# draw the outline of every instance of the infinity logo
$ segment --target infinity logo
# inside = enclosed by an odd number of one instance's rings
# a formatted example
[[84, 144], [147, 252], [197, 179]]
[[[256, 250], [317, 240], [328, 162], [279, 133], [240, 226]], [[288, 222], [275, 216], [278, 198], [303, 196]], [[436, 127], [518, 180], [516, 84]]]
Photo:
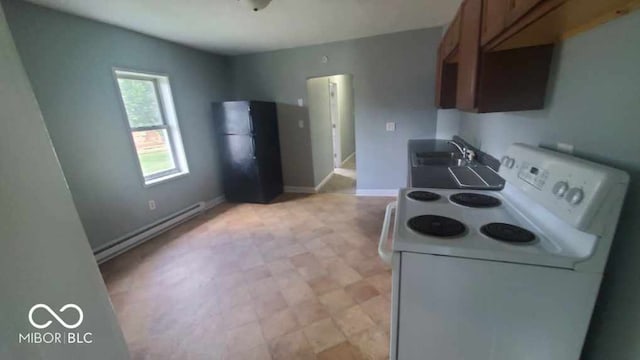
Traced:
[[67, 304], [60, 308], [59, 312], [61, 313], [65, 311], [70, 308], [74, 309], [78, 312], [79, 318], [77, 322], [73, 324], [68, 324], [46, 304], [35, 304], [30, 310], [28, 316], [29, 316], [29, 320], [32, 326], [39, 329], [43, 329], [49, 327], [53, 321], [49, 320], [43, 324], [36, 323], [33, 319], [33, 314], [36, 310], [41, 308], [47, 311], [63, 326], [68, 329], [74, 329], [78, 327], [83, 321], [83, 312], [79, 306], [74, 304]]

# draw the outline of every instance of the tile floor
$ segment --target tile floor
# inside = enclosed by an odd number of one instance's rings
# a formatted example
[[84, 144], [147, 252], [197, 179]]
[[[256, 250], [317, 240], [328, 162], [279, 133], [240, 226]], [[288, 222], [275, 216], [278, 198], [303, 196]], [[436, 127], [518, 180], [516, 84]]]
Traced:
[[276, 203], [269, 205], [238, 205], [224, 204], [102, 265], [101, 269], [133, 359], [387, 359], [388, 355], [391, 274], [389, 268], [377, 257], [377, 240], [386, 203], [392, 200], [388, 198], [366, 198], [333, 194], [303, 195], [284, 194]]

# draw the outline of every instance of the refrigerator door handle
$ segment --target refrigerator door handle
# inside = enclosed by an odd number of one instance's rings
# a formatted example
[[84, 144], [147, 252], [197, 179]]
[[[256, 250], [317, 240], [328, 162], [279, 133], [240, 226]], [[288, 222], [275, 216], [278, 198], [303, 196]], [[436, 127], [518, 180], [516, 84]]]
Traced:
[[251, 108], [249, 105], [248, 110], [248, 119], [249, 131], [251, 135], [255, 135], [254, 130], [253, 124], [253, 120], [251, 114]]
[[252, 158], [254, 159], [258, 158], [256, 156], [256, 150], [255, 139], [252, 135], [251, 137], [252, 153]]

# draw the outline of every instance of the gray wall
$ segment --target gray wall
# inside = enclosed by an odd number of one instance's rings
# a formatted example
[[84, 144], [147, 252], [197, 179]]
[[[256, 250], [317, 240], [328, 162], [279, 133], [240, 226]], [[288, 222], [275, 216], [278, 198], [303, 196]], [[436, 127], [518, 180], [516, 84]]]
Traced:
[[307, 85], [309, 118], [309, 129], [311, 138], [312, 167], [314, 180], [313, 185], [315, 187], [319, 185], [325, 177], [332, 173], [334, 169], [333, 154], [333, 143], [331, 123], [331, 109], [329, 91], [329, 77], [312, 78], [307, 81]]
[[[210, 115], [210, 102], [227, 99], [230, 86], [227, 59], [115, 27], [40, 7], [21, 1], [6, 0], [4, 3], [9, 24], [33, 87], [91, 245], [95, 248], [196, 202], [212, 199], [222, 194], [218, 161]], [[190, 171], [188, 176], [148, 188], [144, 188], [121, 107], [112, 73], [113, 66], [169, 74], [176, 108]], [[158, 210], [148, 210], [148, 201], [154, 199]]]
[[[0, 236], [0, 288], [2, 292], [0, 299], [0, 359], [43, 359], [60, 360], [73, 359], [120, 360], [129, 358], [126, 345], [112, 308], [104, 285], [55, 154], [32, 89], [13, 42], [1, 6], [0, 9], [0, 107], [2, 114], [0, 121]], [[73, 332], [93, 332], [94, 343], [81, 345], [59, 344], [22, 344], [18, 342], [19, 335], [38, 330], [29, 325], [28, 314], [31, 306], [41, 303], [46, 304], [56, 311], [69, 302], [76, 304], [84, 311], [84, 322]], [[58, 332], [66, 330], [55, 321], [44, 332]]]
[[[279, 102], [279, 114], [284, 177], [285, 185], [313, 187], [313, 177], [311, 148], [309, 138], [307, 108], [297, 106], [297, 98], [306, 99], [306, 78], [325, 76], [347, 73], [353, 75], [355, 98], [355, 129], [358, 189], [391, 189], [406, 185], [407, 163], [396, 160], [406, 158], [407, 139], [435, 137], [436, 113], [433, 103], [434, 95], [436, 50], [442, 30], [438, 27], [333, 43], [234, 57], [232, 61], [234, 79], [235, 97]], [[397, 123], [397, 132], [385, 132], [385, 124], [389, 120]], [[298, 126], [298, 120], [303, 120], [306, 125], [302, 130]], [[322, 63], [322, 56], [328, 56], [328, 63]]]
[[437, 123], [436, 136], [437, 139], [452, 139], [454, 135], [459, 135], [460, 130], [460, 126], [464, 113], [454, 109], [446, 109], [448, 110], [439, 109], [437, 115], [438, 119]]
[[626, 170], [630, 173], [632, 179], [605, 276], [585, 351], [588, 359], [640, 359], [640, 286], [638, 282], [640, 269], [640, 169], [640, 12], [635, 12], [566, 41], [556, 50], [554, 70], [550, 83], [546, 108], [540, 111], [477, 115], [465, 114], [459, 131], [464, 138], [499, 158], [510, 143], [519, 141], [531, 144], [553, 145], [558, 142], [573, 144], [577, 155]]

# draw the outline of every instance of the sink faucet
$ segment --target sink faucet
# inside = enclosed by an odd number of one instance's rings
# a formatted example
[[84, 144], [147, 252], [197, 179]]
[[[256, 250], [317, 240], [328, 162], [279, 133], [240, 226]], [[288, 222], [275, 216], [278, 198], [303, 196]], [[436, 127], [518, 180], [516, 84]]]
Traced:
[[454, 145], [462, 155], [463, 159], [465, 159], [469, 161], [473, 160], [475, 156], [475, 152], [474, 151], [461, 146], [457, 143], [454, 141], [448, 141], [448, 143]]

